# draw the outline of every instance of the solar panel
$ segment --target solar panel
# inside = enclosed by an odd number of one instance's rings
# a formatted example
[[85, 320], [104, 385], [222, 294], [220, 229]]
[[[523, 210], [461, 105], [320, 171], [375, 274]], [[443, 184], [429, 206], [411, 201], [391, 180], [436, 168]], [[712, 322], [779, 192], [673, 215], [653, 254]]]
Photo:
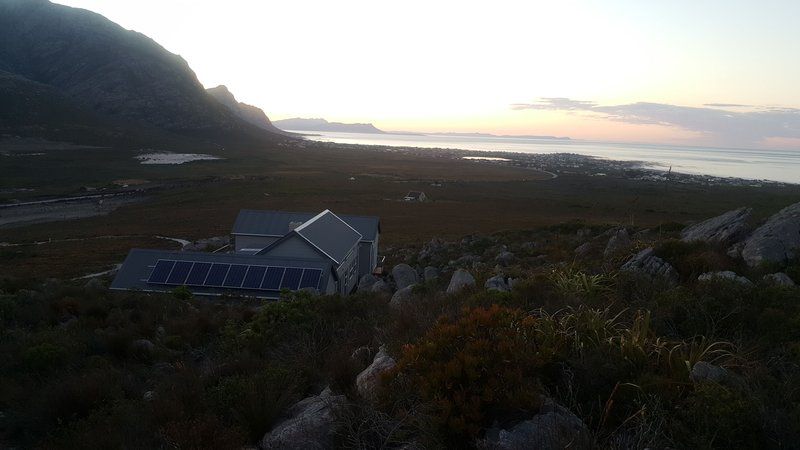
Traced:
[[230, 264], [222, 264], [217, 263], [213, 264], [203, 285], [206, 286], [217, 287], [221, 287], [230, 267]]
[[173, 268], [175, 261], [163, 260], [158, 260], [148, 280], [148, 283], [152, 283], [161, 284], [165, 282]]
[[211, 263], [195, 262], [185, 282], [186, 285], [202, 286], [207, 276], [212, 265]]
[[302, 276], [299, 286], [300, 289], [305, 288], [311, 288], [318, 289], [318, 286], [322, 272], [321, 270], [315, 269], [305, 269]]
[[261, 266], [249, 266], [249, 268], [242, 284], [243, 288], [255, 289], [259, 289], [261, 285], [262, 280], [266, 271], [267, 267]]
[[272, 290], [278, 290], [282, 279], [284, 274], [285, 268], [281, 267], [269, 267], [266, 272], [264, 279], [261, 285], [261, 289]]
[[292, 290], [297, 290], [300, 283], [301, 277], [304, 269], [294, 268], [287, 268], [280, 286], [282, 289], [286, 288]]
[[247, 271], [248, 267], [247, 265], [240, 265], [232, 264], [225, 280], [222, 286], [229, 287], [235, 287], [237, 288], [241, 286], [244, 278]]
[[180, 285], [184, 284], [187, 277], [194, 263], [185, 261], [177, 261], [174, 266], [165, 284]]

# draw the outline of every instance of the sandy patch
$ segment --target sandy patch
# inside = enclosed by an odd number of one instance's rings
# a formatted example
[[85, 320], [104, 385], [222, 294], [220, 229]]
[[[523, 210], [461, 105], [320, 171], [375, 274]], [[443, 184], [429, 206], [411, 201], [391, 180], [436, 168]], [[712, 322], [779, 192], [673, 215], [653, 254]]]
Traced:
[[177, 165], [197, 161], [219, 160], [223, 159], [212, 155], [204, 154], [178, 153], [163, 152], [153, 153], [142, 154], [135, 157], [142, 165]]

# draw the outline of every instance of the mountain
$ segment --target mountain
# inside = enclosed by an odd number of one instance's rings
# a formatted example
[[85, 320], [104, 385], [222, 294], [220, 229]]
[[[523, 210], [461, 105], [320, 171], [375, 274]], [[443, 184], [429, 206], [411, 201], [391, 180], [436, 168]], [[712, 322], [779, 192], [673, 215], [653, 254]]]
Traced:
[[[223, 141], [228, 140], [272, 140], [280, 137], [244, 120], [208, 94], [184, 59], [168, 51], [143, 34], [127, 30], [99, 15], [89, 11], [55, 4], [45, 0], [0, 0], [0, 68], [3, 72], [6, 87], [5, 98], [14, 98], [13, 104], [24, 103], [35, 93], [38, 99], [25, 104], [36, 109], [23, 115], [54, 119], [53, 109], [81, 111], [87, 129], [100, 129], [111, 123], [160, 130], [167, 134], [177, 134]], [[21, 129], [31, 131], [30, 124], [2, 122], [0, 127], [7, 131]], [[0, 107], [0, 117], [7, 117], [15, 112], [5, 101]], [[57, 128], [60, 123], [47, 123], [48, 128]], [[19, 90], [9, 89], [13, 81]]]
[[308, 119], [304, 118], [293, 118], [289, 119], [277, 120], [272, 124], [283, 130], [302, 131], [322, 131], [383, 134], [385, 132], [377, 128], [372, 123], [349, 123], [329, 122], [325, 119], [317, 118]]
[[216, 87], [207, 89], [207, 93], [223, 105], [240, 118], [251, 124], [268, 131], [280, 134], [286, 133], [274, 126], [261, 108], [238, 101], [226, 86], [222, 85]]

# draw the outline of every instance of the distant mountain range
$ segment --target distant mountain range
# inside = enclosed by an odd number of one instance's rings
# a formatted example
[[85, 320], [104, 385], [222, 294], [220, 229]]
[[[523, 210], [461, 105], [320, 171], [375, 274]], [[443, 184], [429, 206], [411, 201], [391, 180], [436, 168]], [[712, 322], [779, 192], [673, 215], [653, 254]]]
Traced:
[[535, 139], [552, 140], [571, 140], [571, 137], [562, 137], [542, 135], [499, 135], [487, 133], [483, 133], [475, 132], [471, 133], [455, 132], [440, 132], [438, 133], [425, 133], [429, 135], [449, 136], [472, 137], [486, 137], [509, 138]]
[[291, 118], [289, 119], [277, 120], [272, 123], [280, 129], [290, 131], [320, 131], [339, 132], [364, 133], [383, 134], [385, 132], [377, 128], [371, 123], [350, 123], [328, 122], [327, 120], [319, 118]]
[[147, 36], [125, 29], [103, 17], [90, 11], [58, 5], [45, 0], [0, 0], [0, 134], [36, 135], [51, 138], [94, 141], [101, 140], [128, 139], [139, 135], [143, 140], [183, 137], [208, 140], [218, 143], [229, 141], [272, 141], [285, 138], [269, 125], [269, 119], [257, 108], [230, 101], [219, 89], [208, 94], [184, 59], [169, 52]]

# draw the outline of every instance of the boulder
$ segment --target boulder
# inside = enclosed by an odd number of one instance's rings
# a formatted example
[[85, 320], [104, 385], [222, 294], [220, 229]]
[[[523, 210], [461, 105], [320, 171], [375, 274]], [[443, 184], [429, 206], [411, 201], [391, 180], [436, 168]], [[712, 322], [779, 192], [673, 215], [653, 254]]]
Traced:
[[450, 262], [449, 265], [456, 267], [469, 267], [480, 261], [480, 258], [474, 255], [468, 254]]
[[708, 272], [701, 274], [698, 278], [699, 281], [708, 281], [717, 280], [721, 279], [734, 281], [744, 285], [750, 286], [753, 284], [750, 280], [745, 277], [737, 275], [735, 272], [729, 271], [717, 271], [715, 272]]
[[587, 242], [575, 248], [574, 252], [577, 257], [584, 257], [588, 255], [591, 251], [592, 250], [592, 246], [590, 242]]
[[357, 287], [358, 292], [370, 292], [371, 288], [378, 280], [378, 278], [371, 274], [364, 274], [359, 280], [358, 285], [358, 289]]
[[698, 382], [711, 381], [719, 383], [728, 377], [728, 371], [723, 368], [704, 361], [699, 361], [693, 366], [689, 375], [690, 379], [694, 382]]
[[589, 431], [583, 421], [568, 410], [548, 399], [533, 418], [521, 422], [508, 429], [493, 428], [488, 430], [484, 439], [478, 442], [477, 448], [489, 450], [511, 450], [534, 449], [541, 450], [586, 449], [591, 448], [591, 440]]
[[782, 272], [770, 274], [764, 276], [763, 280], [768, 283], [777, 285], [782, 286], [787, 286], [791, 287], [796, 285], [794, 281], [786, 274]]
[[684, 229], [681, 233], [681, 240], [686, 242], [701, 241], [716, 244], [728, 245], [738, 241], [743, 238], [750, 230], [750, 220], [752, 216], [752, 209], [743, 207], [725, 213], [690, 226]]
[[132, 342], [130, 348], [132, 352], [138, 356], [150, 356], [155, 349], [155, 345], [151, 341], [147, 339], [139, 339]]
[[434, 238], [422, 247], [418, 255], [418, 259], [422, 260], [435, 258], [444, 250], [446, 245], [445, 242], [438, 238]]
[[608, 260], [614, 256], [626, 251], [632, 246], [632, 242], [626, 229], [620, 228], [613, 234], [611, 236], [608, 241], [603, 254], [604, 259]]
[[413, 284], [402, 289], [397, 290], [393, 295], [390, 301], [389, 305], [393, 308], [398, 309], [412, 301], [414, 297], [413, 290], [417, 285]]
[[393, 267], [391, 273], [396, 285], [397, 289], [402, 289], [419, 282], [418, 275], [414, 269], [407, 264], [398, 264]]
[[378, 279], [370, 288], [370, 292], [375, 293], [390, 295], [392, 294], [392, 289], [390, 285], [383, 279]]
[[335, 414], [336, 410], [345, 406], [347, 398], [343, 395], [333, 395], [329, 388], [325, 388], [319, 395], [306, 398], [291, 407], [285, 420], [279, 423], [263, 437], [259, 444], [260, 449], [299, 449], [320, 450], [333, 448], [335, 428]]
[[785, 208], [769, 218], [766, 222], [755, 230], [746, 240], [741, 253], [744, 260], [749, 266], [754, 267], [764, 263], [771, 263], [784, 264], [788, 261], [800, 255], [800, 202], [799, 202]]
[[381, 379], [381, 375], [385, 372], [395, 367], [396, 361], [386, 352], [384, 347], [381, 348], [370, 365], [356, 377], [356, 383], [357, 389], [362, 398], [372, 400], [376, 399], [380, 385]]
[[350, 359], [358, 363], [363, 367], [368, 365], [372, 359], [372, 349], [368, 346], [360, 346], [354, 350], [351, 354]]
[[487, 279], [484, 287], [489, 291], [509, 292], [510, 288], [503, 275], [497, 275]]
[[446, 291], [449, 294], [457, 293], [466, 288], [469, 287], [475, 286], [475, 279], [470, 273], [463, 269], [457, 269], [453, 274], [449, 284]]
[[514, 260], [515, 256], [512, 252], [506, 251], [502, 251], [495, 257], [495, 261], [502, 266], [506, 267], [510, 265]]
[[423, 273], [424, 280], [425, 282], [429, 282], [438, 279], [439, 275], [439, 271], [436, 267], [428, 266], [424, 268]]
[[659, 279], [666, 281], [671, 286], [677, 285], [679, 278], [677, 271], [668, 263], [659, 257], [655, 256], [653, 248], [648, 248], [641, 251], [624, 264], [619, 270], [643, 274], [654, 280]]

